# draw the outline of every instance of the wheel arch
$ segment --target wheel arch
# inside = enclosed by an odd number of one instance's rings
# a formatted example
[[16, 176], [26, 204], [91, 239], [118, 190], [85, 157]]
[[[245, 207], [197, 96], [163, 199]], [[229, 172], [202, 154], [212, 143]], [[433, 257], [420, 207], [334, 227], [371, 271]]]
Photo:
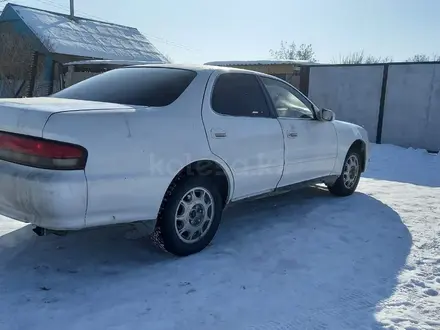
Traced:
[[361, 161], [361, 171], [364, 172], [366, 167], [366, 163], [367, 159], [366, 154], [366, 142], [361, 139], [356, 139], [351, 145], [348, 151], [358, 151], [360, 154], [362, 158]]
[[198, 175], [209, 176], [218, 180], [218, 184], [220, 185], [220, 192], [223, 198], [224, 205], [228, 204], [232, 197], [233, 193], [234, 182], [232, 172], [228, 166], [219, 160], [207, 159], [198, 159], [184, 166], [176, 172], [173, 178], [168, 186], [162, 199], [162, 205], [168, 193], [169, 195], [180, 179], [181, 180], [186, 177], [194, 175]]

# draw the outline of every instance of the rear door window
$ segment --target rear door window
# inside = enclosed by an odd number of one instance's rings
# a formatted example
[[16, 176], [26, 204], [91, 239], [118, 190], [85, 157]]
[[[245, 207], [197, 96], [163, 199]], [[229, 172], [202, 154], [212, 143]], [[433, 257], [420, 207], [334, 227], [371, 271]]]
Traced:
[[213, 110], [220, 114], [232, 116], [261, 117], [270, 117], [270, 111], [263, 90], [254, 74], [232, 73], [226, 73], [220, 75], [215, 83], [211, 101]]
[[161, 107], [169, 105], [175, 101], [185, 90], [197, 75], [194, 71], [182, 69], [154, 67], [133, 67], [131, 68], [122, 68], [109, 71], [80, 82], [52, 95], [51, 97], [115, 103], [133, 105], [156, 107]]

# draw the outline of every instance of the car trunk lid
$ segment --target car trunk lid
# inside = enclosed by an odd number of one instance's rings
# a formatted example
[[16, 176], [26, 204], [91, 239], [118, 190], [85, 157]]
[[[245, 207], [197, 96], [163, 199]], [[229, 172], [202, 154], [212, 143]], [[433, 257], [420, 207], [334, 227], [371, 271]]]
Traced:
[[41, 137], [45, 125], [50, 116], [55, 113], [70, 111], [105, 110], [120, 109], [126, 109], [130, 107], [118, 104], [101, 102], [45, 97], [38, 98], [4, 99], [0, 99], [0, 131], [11, 132], [21, 134]]

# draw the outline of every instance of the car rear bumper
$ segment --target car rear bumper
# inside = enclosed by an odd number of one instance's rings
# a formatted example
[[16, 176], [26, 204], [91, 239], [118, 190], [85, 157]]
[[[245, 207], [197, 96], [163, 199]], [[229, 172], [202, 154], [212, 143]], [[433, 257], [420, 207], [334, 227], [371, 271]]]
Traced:
[[85, 228], [85, 217], [87, 206], [87, 184], [84, 171], [59, 171], [34, 168], [3, 161], [0, 161], [0, 214], [19, 221], [33, 224], [45, 228], [55, 230], [73, 230]]

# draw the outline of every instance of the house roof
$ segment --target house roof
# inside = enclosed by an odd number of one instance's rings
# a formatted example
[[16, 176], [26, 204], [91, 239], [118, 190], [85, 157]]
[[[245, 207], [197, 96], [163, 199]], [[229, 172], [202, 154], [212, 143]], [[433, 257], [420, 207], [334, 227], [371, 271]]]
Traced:
[[65, 66], [74, 65], [105, 65], [126, 66], [133, 65], [150, 64], [150, 62], [149, 61], [129, 60], [82, 60], [78, 61], [74, 61], [62, 64]]
[[[75, 67], [74, 71], [98, 72], [100, 72], [126, 66], [140, 65], [145, 64], [156, 64], [148, 61], [124, 60], [83, 60], [79, 61], [75, 61], [62, 64], [67, 68], [71, 66]], [[158, 63], [161, 64], [163, 63]]]
[[258, 65], [299, 65], [297, 66], [304, 65], [309, 65], [314, 64], [318, 64], [313, 62], [302, 60], [252, 60], [250, 61], [214, 61], [205, 63], [206, 65], [225, 66], [235, 66]]
[[43, 44], [49, 52], [54, 53], [79, 56], [83, 57], [114, 60], [133, 60], [148, 61], [152, 63], [166, 63], [168, 62], [164, 55], [157, 50], [152, 43], [135, 28], [89, 19], [78, 17], [71, 18], [69, 15], [13, 4], [7, 4], [3, 11], [13, 10]]

